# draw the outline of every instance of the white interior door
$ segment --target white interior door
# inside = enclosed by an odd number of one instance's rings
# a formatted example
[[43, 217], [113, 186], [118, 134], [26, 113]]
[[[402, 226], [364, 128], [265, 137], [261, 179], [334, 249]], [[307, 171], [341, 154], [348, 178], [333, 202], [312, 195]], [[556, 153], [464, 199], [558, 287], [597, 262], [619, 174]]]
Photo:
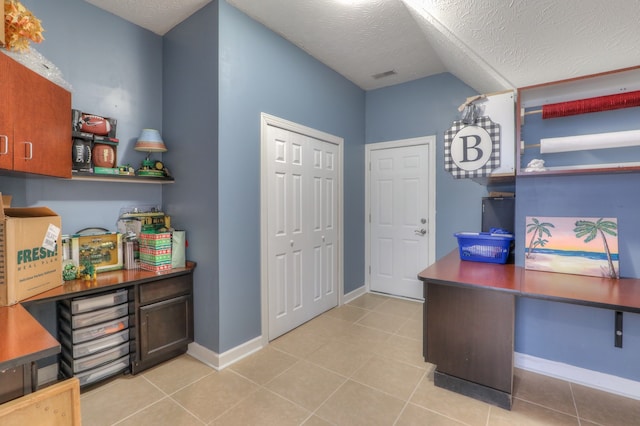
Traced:
[[433, 241], [434, 209], [430, 204], [432, 171], [429, 144], [374, 149], [370, 150], [369, 199], [370, 217], [369, 236], [370, 254], [369, 258], [370, 272], [370, 290], [379, 292], [418, 299], [423, 299], [423, 286], [417, 278], [418, 273], [433, 262], [434, 255], [432, 245]]
[[268, 126], [266, 133], [267, 145], [267, 256], [269, 341], [277, 337], [333, 307], [338, 304], [338, 255], [339, 222], [338, 217], [339, 147], [335, 144], [274, 126]]

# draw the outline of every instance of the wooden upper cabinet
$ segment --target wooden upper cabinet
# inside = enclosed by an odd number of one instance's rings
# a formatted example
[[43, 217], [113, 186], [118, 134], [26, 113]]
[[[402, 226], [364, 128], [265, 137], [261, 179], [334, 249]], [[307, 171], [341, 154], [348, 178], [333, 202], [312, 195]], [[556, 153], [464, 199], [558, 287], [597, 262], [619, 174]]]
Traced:
[[13, 126], [12, 103], [10, 94], [12, 90], [12, 81], [10, 73], [14, 72], [14, 66], [15, 62], [10, 60], [5, 55], [0, 53], [0, 169], [13, 170]]
[[0, 54], [0, 85], [1, 93], [5, 94], [0, 100], [0, 168], [8, 170], [67, 178], [71, 177], [72, 162], [71, 157], [71, 94], [66, 90], [20, 64], [4, 54]]

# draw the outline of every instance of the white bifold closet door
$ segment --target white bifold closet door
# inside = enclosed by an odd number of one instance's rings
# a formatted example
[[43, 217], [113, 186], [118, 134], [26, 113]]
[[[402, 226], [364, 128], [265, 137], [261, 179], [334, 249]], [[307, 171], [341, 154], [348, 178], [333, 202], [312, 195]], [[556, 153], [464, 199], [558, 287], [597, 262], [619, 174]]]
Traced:
[[337, 227], [338, 187], [338, 145], [272, 126], [268, 126], [268, 221], [268, 274], [269, 340], [276, 338], [318, 315], [336, 306], [338, 302], [338, 231]]

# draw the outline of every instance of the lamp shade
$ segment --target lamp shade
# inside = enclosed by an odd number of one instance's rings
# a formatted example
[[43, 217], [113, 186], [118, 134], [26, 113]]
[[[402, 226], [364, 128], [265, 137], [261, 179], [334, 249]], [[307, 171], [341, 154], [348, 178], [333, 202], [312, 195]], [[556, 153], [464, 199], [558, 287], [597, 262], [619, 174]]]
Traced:
[[152, 129], [143, 129], [139, 137], [138, 138], [134, 148], [136, 151], [153, 152], [166, 152], [167, 149], [164, 143], [158, 130]]

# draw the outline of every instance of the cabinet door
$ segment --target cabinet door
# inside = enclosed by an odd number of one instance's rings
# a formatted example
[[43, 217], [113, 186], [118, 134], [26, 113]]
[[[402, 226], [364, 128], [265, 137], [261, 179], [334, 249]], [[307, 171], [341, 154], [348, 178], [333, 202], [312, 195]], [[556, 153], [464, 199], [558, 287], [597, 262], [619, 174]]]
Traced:
[[0, 169], [13, 170], [13, 113], [12, 115], [13, 108], [11, 100], [12, 86], [12, 76], [16, 70], [17, 63], [5, 55], [0, 53], [0, 147]]
[[193, 341], [193, 318], [192, 295], [184, 295], [149, 305], [140, 307], [140, 360], [144, 361], [182, 347]]
[[45, 175], [70, 178], [72, 165], [71, 156], [71, 96], [69, 92], [34, 72], [19, 64], [12, 74], [13, 84], [13, 146], [14, 150], [13, 161], [13, 170]]
[[428, 283], [426, 295], [426, 319], [425, 340], [426, 360], [436, 365], [439, 372], [505, 392], [511, 395], [513, 382], [513, 355], [515, 304], [515, 296], [505, 292], [466, 288]]

